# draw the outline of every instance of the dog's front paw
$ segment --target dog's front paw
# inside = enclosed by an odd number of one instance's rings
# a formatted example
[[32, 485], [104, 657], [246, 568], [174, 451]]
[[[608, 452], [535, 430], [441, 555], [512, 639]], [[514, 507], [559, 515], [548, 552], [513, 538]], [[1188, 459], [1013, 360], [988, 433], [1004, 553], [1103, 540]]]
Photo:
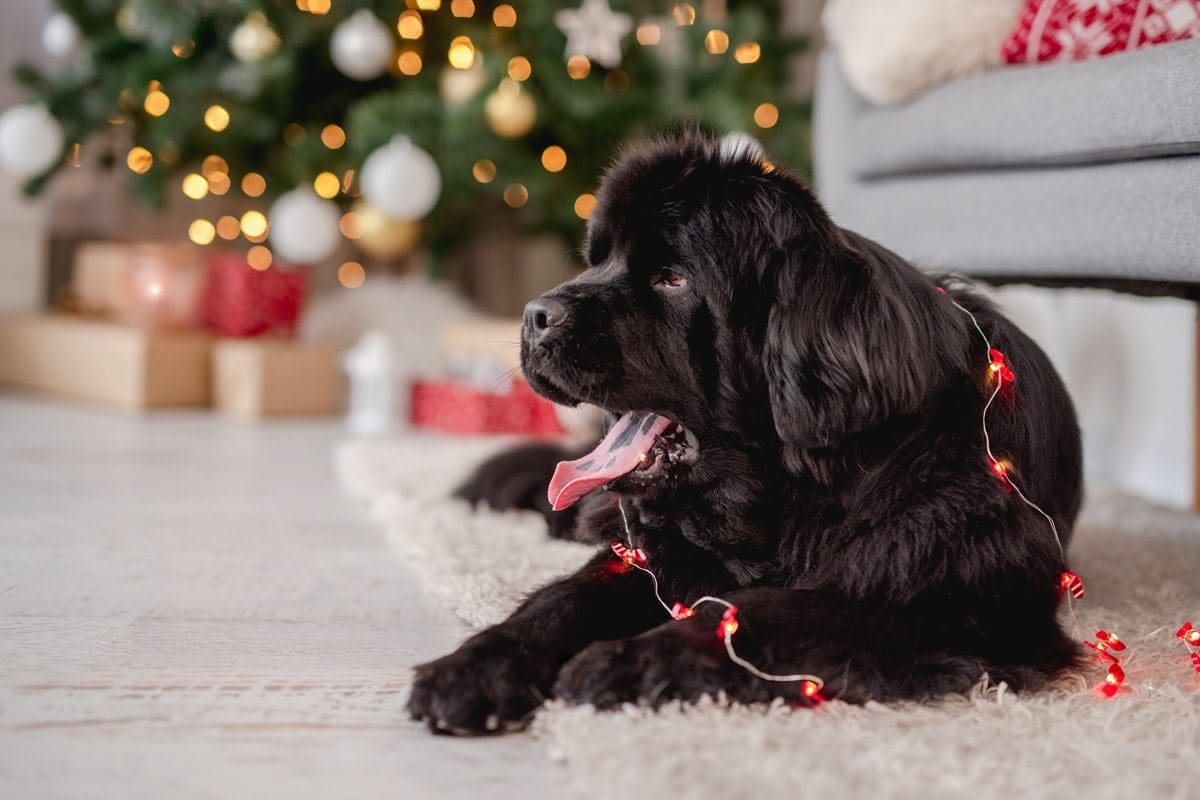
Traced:
[[408, 703], [408, 709], [412, 719], [425, 721], [432, 732], [459, 735], [476, 735], [516, 729], [524, 726], [536, 708], [543, 702], [554, 673], [554, 665], [514, 640], [499, 633], [485, 632], [471, 639], [450, 655], [417, 667], [415, 681]]
[[554, 688], [555, 696], [576, 704], [591, 704], [599, 708], [614, 708], [625, 702], [639, 702], [654, 706], [673, 699], [694, 701], [705, 695], [714, 696], [721, 692], [737, 697], [745, 693], [747, 680], [731, 670], [723, 648], [716, 637], [699, 637], [690, 632], [662, 629], [636, 638], [594, 643], [578, 654], [561, 669]]

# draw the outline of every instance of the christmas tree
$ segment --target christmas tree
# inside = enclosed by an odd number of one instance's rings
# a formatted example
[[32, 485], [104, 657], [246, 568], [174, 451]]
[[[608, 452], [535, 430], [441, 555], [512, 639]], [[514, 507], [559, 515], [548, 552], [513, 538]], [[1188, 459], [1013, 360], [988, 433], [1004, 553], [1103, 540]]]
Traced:
[[27, 191], [37, 194], [60, 167], [89, 153], [127, 174], [138, 193], [150, 203], [161, 203], [174, 191], [194, 199], [239, 192], [250, 208], [239, 217], [205, 218], [202, 203], [188, 234], [200, 245], [221, 238], [263, 242], [290, 260], [319, 261], [345, 238], [356, 239], [367, 221], [384, 219], [409, 246], [420, 233], [436, 253], [463, 241], [484, 222], [506, 214], [521, 232], [552, 231], [576, 240], [591, 208], [596, 180], [623, 141], [683, 120], [756, 137], [772, 155], [799, 167], [806, 163], [808, 104], [788, 96], [788, 58], [805, 44], [781, 32], [782, 3], [704, 0], [695, 4], [634, 0], [499, 4], [469, 0], [228, 0], [58, 0], [62, 11], [45, 37], [61, 63], [51, 71], [17, 68], [32, 103], [50, 114], [22, 107], [24, 127], [0, 124], [0, 145], [8, 165], [28, 175]]

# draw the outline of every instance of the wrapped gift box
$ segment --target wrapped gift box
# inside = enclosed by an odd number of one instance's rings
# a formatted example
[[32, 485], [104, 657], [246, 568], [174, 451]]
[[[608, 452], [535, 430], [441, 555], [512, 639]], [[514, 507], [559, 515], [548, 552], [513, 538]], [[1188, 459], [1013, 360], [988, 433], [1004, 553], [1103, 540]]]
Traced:
[[207, 253], [208, 281], [201, 301], [200, 316], [203, 325], [219, 335], [229, 337], [247, 337], [264, 335], [289, 336], [294, 334], [304, 306], [307, 292], [307, 273], [301, 269], [289, 269], [277, 264], [261, 271], [250, 268], [239, 253], [212, 249]]
[[196, 332], [157, 332], [106, 322], [61, 315], [39, 314], [0, 318], [0, 382], [17, 384], [64, 396], [94, 401], [129, 409], [208, 405], [210, 395], [209, 372], [210, 337]]
[[506, 390], [494, 391], [463, 381], [448, 379], [420, 380], [413, 383], [411, 392], [410, 421], [415, 426], [462, 434], [491, 434], [508, 433], [538, 436], [554, 436], [563, 433], [555, 406], [547, 400], [534, 394], [524, 380], [514, 379]]
[[343, 381], [336, 349], [272, 338], [219, 340], [213, 345], [212, 360], [214, 406], [222, 413], [238, 418], [249, 419], [275, 415], [326, 415], [336, 413], [342, 408]]

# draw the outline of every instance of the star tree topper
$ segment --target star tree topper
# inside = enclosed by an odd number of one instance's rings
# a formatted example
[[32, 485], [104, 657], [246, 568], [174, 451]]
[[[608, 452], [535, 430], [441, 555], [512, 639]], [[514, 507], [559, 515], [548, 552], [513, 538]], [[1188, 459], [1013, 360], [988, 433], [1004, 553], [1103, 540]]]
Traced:
[[609, 69], [616, 67], [621, 63], [621, 39], [632, 30], [632, 20], [629, 15], [612, 11], [606, 0], [583, 0], [581, 6], [574, 10], [561, 10], [555, 13], [555, 23], [567, 37], [566, 56], [583, 55], [600, 65]]

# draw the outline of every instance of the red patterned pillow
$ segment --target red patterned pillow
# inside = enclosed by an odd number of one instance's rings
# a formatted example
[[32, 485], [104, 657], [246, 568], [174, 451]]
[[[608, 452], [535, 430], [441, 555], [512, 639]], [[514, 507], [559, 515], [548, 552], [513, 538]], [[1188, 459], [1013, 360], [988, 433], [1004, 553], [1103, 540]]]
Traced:
[[1081, 60], [1189, 38], [1200, 38], [1200, 0], [1030, 0], [1012, 32], [1001, 48], [1001, 60], [1010, 63]]

